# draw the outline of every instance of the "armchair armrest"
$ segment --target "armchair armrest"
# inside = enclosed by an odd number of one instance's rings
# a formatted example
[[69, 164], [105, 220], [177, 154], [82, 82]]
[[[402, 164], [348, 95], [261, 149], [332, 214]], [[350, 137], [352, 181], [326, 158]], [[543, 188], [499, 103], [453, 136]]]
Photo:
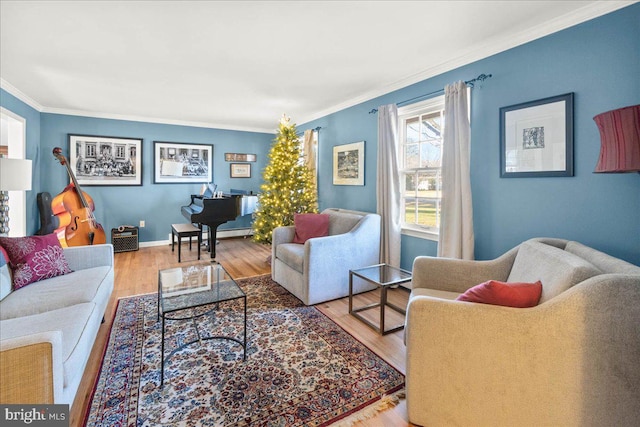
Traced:
[[102, 244], [100, 245], [77, 246], [64, 248], [64, 255], [70, 267], [73, 271], [102, 266], [113, 266], [114, 264], [113, 246], [110, 244]]
[[280, 226], [273, 229], [272, 234], [271, 252], [272, 266], [273, 269], [273, 263], [276, 258], [276, 249], [278, 245], [288, 243], [292, 243], [295, 235], [295, 226]]
[[62, 397], [63, 385], [62, 337], [60, 331], [50, 331], [19, 337], [11, 338], [0, 341], [0, 391], [0, 403], [5, 404], [31, 403], [38, 404], [47, 404], [54, 403]]
[[412, 287], [434, 289], [462, 293], [471, 287], [488, 280], [495, 280], [506, 281], [514, 261], [518, 248], [516, 247], [495, 259], [486, 261], [472, 261], [456, 259], [421, 256], [415, 258], [413, 265]]
[[274, 247], [279, 244], [288, 243], [292, 243], [295, 235], [295, 226], [281, 226], [275, 228], [272, 232], [272, 246]]

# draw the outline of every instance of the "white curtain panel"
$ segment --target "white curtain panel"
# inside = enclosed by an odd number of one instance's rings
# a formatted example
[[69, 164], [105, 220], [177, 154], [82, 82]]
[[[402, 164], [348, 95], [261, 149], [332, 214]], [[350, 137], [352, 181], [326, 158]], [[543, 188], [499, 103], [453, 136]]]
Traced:
[[304, 160], [306, 167], [312, 172], [314, 182], [317, 192], [317, 162], [316, 158], [317, 148], [317, 140], [313, 129], [309, 129], [304, 132], [303, 148]]
[[473, 219], [470, 177], [470, 127], [468, 114], [467, 88], [464, 82], [460, 81], [445, 87], [445, 126], [443, 140], [442, 175], [442, 192], [441, 219], [438, 248], [438, 256], [442, 257], [474, 260], [474, 242]]
[[316, 201], [318, 198], [318, 165], [317, 161], [318, 143], [314, 129], [308, 129], [304, 131], [303, 144], [302, 148], [304, 157], [304, 163], [311, 173], [311, 177], [313, 180], [313, 187], [316, 193]]
[[400, 267], [401, 232], [400, 221], [400, 206], [401, 202], [398, 159], [398, 116], [396, 104], [389, 104], [378, 108], [378, 142], [377, 165], [377, 212], [381, 217], [381, 262], [396, 267]]

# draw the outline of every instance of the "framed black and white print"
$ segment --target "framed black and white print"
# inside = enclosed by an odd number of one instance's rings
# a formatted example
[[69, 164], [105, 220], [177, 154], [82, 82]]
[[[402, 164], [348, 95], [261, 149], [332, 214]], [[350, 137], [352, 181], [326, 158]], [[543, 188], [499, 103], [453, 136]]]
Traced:
[[500, 108], [500, 159], [501, 165], [500, 176], [505, 178], [514, 177], [554, 177], [573, 176], [573, 93], [566, 94]]
[[341, 145], [333, 147], [333, 185], [347, 185], [364, 186], [364, 154], [365, 141], [361, 141], [353, 143]]
[[138, 138], [114, 137], [87, 135], [69, 134], [69, 165], [74, 174], [79, 185], [84, 186], [142, 186], [142, 139]]
[[196, 144], [172, 142], [154, 141], [154, 183], [212, 183], [213, 145], [209, 144]]

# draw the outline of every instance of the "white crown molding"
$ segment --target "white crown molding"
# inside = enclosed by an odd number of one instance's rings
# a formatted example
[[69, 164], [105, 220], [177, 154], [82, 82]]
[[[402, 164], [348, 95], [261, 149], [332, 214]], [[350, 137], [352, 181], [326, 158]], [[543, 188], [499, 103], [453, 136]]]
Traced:
[[232, 126], [221, 124], [202, 122], [175, 120], [142, 116], [133, 116], [116, 114], [67, 109], [43, 107], [42, 112], [46, 113], [77, 116], [106, 119], [152, 123], [166, 124], [173, 125], [217, 129], [224, 130], [241, 131], [274, 134], [273, 129], [250, 127]]
[[42, 105], [27, 95], [5, 80], [0, 77], [0, 87], [23, 102], [35, 109], [41, 113], [46, 113], [76, 116], [107, 119], [165, 124], [225, 130], [242, 131], [260, 133], [275, 134], [274, 129], [251, 127], [236, 127], [214, 123], [183, 121], [149, 117], [133, 116], [77, 110], [47, 107]]
[[20, 100], [31, 107], [40, 112], [42, 112], [43, 106], [33, 99], [2, 78], [0, 78], [0, 88], [4, 90]]
[[[639, 0], [618, 0], [614, 1], [598, 1], [565, 15], [560, 16], [545, 22], [537, 26], [505, 38], [488, 40], [479, 47], [475, 47], [470, 52], [463, 54], [457, 58], [405, 78], [388, 85], [383, 86], [356, 97], [318, 112], [312, 115], [299, 120], [302, 124], [313, 121], [345, 109], [390, 93], [441, 74], [499, 53], [579, 24], [612, 12], [638, 2]], [[497, 73], [497, 71], [483, 70], [484, 73]], [[470, 79], [477, 76], [469, 76]]]

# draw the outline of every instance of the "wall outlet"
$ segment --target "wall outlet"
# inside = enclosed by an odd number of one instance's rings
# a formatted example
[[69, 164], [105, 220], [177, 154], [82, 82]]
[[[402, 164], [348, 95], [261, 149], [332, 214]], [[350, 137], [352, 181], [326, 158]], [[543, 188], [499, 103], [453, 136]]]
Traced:
[[140, 220], [139, 225], [140, 228], [144, 228], [145, 226], [145, 222], [144, 220]]

